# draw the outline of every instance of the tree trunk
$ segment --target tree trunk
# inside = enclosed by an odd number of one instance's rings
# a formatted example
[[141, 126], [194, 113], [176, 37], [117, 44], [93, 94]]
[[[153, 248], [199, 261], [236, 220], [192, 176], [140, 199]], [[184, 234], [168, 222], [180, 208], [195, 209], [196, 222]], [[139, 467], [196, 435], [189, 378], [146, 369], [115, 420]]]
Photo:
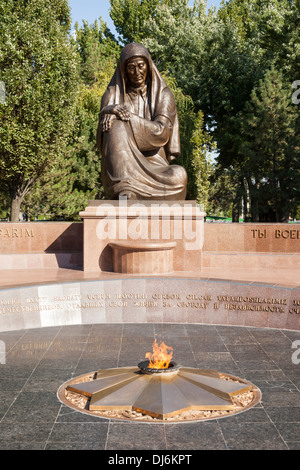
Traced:
[[246, 177], [245, 176], [243, 180], [244, 186], [243, 200], [244, 210], [244, 222], [250, 222], [251, 218], [250, 213], [250, 193], [249, 186], [250, 186]]
[[13, 222], [17, 222], [21, 219], [19, 217], [20, 215], [20, 211], [21, 205], [23, 198], [23, 196], [21, 196], [15, 193], [15, 194], [11, 196], [11, 210], [10, 221]]
[[260, 222], [259, 221], [259, 184], [255, 182], [256, 183], [252, 183], [250, 179], [248, 181], [249, 190], [250, 208], [250, 214], [251, 222], [254, 223]]
[[232, 222], [235, 223], [239, 223], [240, 211], [240, 198], [238, 197], [237, 196], [233, 202], [232, 209]]
[[[12, 184], [9, 188], [9, 192], [11, 200], [11, 209], [10, 222], [18, 222], [20, 219], [20, 213], [21, 205], [25, 196], [29, 191], [35, 179], [31, 178], [24, 183], [21, 179], [15, 181], [15, 184]], [[23, 220], [23, 216], [22, 218], [21, 220]]]

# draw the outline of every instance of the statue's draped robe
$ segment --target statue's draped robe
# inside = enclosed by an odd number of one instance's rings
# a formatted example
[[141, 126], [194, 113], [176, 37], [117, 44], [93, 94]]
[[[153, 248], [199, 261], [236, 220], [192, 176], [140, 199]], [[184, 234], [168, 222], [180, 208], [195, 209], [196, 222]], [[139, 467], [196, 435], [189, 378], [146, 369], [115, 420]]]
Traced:
[[[187, 176], [183, 167], [168, 163], [180, 154], [179, 127], [176, 108], [173, 96], [151, 59], [147, 49], [135, 43], [127, 46], [123, 49], [118, 66], [106, 92], [103, 96], [101, 104], [100, 119], [105, 113], [105, 107], [118, 104], [126, 105], [132, 114], [129, 121], [123, 121], [114, 117], [111, 127], [107, 132], [102, 132], [100, 120], [98, 130], [98, 145], [102, 155], [102, 178], [106, 195], [111, 199], [117, 198], [120, 194], [128, 192], [134, 193], [137, 199], [158, 199], [176, 200], [185, 199]], [[126, 83], [125, 68], [125, 62], [132, 57], [144, 57], [148, 63], [148, 81], [142, 90], [130, 89]]]

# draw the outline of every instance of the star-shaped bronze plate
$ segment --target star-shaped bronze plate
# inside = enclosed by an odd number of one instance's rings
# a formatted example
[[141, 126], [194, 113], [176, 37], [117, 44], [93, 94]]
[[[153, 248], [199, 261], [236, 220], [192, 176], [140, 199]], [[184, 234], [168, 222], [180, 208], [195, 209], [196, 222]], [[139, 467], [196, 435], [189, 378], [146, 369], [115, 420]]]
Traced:
[[66, 389], [89, 397], [89, 411], [121, 410], [136, 411], [159, 419], [163, 419], [191, 410], [234, 410], [232, 399], [234, 395], [244, 393], [252, 389], [252, 385], [245, 381], [244, 383], [232, 380], [224, 380], [216, 370], [206, 370], [184, 367], [179, 367], [176, 371], [163, 374], [144, 374], [139, 367], [128, 367], [99, 370], [96, 374], [95, 379], [87, 382], [69, 383]]

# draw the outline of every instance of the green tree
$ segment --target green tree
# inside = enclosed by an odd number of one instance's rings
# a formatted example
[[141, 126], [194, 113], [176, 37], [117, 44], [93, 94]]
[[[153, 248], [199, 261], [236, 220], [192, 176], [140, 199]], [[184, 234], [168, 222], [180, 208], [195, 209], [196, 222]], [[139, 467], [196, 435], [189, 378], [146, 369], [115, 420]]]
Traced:
[[[247, 188], [243, 172], [243, 155], [241, 151], [241, 123], [240, 114], [249, 98], [253, 85], [260, 75], [260, 69], [255, 62], [248, 44], [244, 42], [238, 33], [238, 29], [231, 19], [224, 22], [218, 18], [214, 28], [207, 32], [204, 47], [205, 51], [202, 62], [202, 68], [198, 82], [199, 92], [199, 101], [209, 128], [217, 144], [217, 152], [216, 165], [218, 169], [217, 174], [220, 179], [223, 170], [226, 176], [222, 181], [228, 185], [228, 192], [231, 196], [232, 217], [233, 221], [238, 222], [242, 214], [242, 200], [247, 198]], [[216, 199], [219, 194], [221, 207], [226, 200], [223, 196], [223, 192], [219, 189], [215, 191], [213, 197], [216, 205]]]
[[23, 199], [37, 179], [57, 160], [73, 128], [74, 122], [74, 108], [76, 101], [77, 79], [77, 55], [69, 40], [70, 14], [67, 0], [2, 0], [0, 7], [0, 80], [6, 84], [6, 104], [0, 104], [0, 184], [9, 191], [11, 202], [11, 221], [18, 220], [20, 208]]
[[298, 108], [291, 102], [292, 89], [290, 84], [284, 82], [282, 73], [272, 67], [266, 73], [264, 79], [260, 81], [258, 86], [252, 90], [251, 97], [245, 108], [245, 112], [241, 115], [243, 143], [241, 145], [241, 150], [245, 157], [244, 168], [244, 173], [247, 177], [252, 205], [252, 220], [287, 222], [291, 213], [299, 203], [300, 167], [300, 152], [299, 119]]
[[6, 219], [8, 218], [9, 206], [9, 199], [10, 201], [9, 195], [7, 191], [5, 191], [3, 187], [1, 187], [0, 192], [0, 219]]
[[198, 111], [194, 124], [194, 128], [191, 139], [193, 147], [191, 158], [191, 162], [193, 169], [193, 175], [195, 191], [195, 197], [198, 203], [203, 204], [205, 210], [207, 210], [209, 197], [210, 183], [210, 179], [214, 170], [210, 155], [215, 149], [215, 143], [212, 137], [206, 132], [204, 122], [204, 116], [202, 111]]
[[80, 79], [83, 84], [87, 86], [91, 86], [96, 82], [100, 83], [103, 79], [103, 86], [107, 86], [107, 80], [106, 76], [115, 65], [121, 51], [121, 47], [117, 42], [114, 36], [108, 28], [106, 23], [105, 23], [100, 16], [99, 20], [96, 20], [91, 24], [84, 20], [82, 21], [82, 25], [75, 23], [75, 30], [73, 36], [73, 41], [78, 53], [80, 57]]
[[117, 31], [119, 33], [121, 41], [124, 45], [133, 42], [141, 42], [145, 35], [145, 29], [148, 19], [156, 13], [157, 6], [161, 3], [165, 3], [165, 0], [110, 0], [111, 7], [110, 10], [110, 15], [113, 21]]
[[239, 218], [242, 213], [242, 199], [241, 194], [237, 191], [237, 187], [239, 187], [239, 176], [236, 171], [232, 166], [224, 169], [224, 168], [217, 164], [210, 178], [210, 186], [208, 202], [208, 207], [206, 211], [209, 215], [220, 217], [228, 217], [233, 219], [233, 222], [238, 222]]
[[300, 4], [299, 0], [233, 0], [225, 1], [223, 0], [222, 5], [218, 12], [218, 16], [226, 23], [229, 19], [236, 27], [241, 41], [250, 45], [250, 49], [256, 61], [260, 62], [263, 73], [273, 65], [278, 69], [280, 69], [285, 77], [289, 79], [297, 77], [299, 66], [298, 62], [300, 49], [299, 44], [299, 26]]
[[[233, 206], [235, 213], [234, 218], [238, 220], [238, 213], [243, 206], [238, 201], [253, 199], [249, 216], [256, 220], [267, 215], [259, 215], [259, 211], [263, 210], [262, 196], [263, 192], [258, 190], [257, 184], [253, 185], [253, 181], [249, 172], [248, 158], [245, 154], [244, 137], [242, 131], [244, 129], [245, 105], [251, 98], [252, 91], [264, 77], [267, 70], [274, 66], [282, 71], [282, 78], [291, 85], [297, 76], [296, 74], [300, 43], [297, 33], [297, 23], [299, 19], [299, 0], [231, 0], [223, 3], [219, 10], [214, 28], [207, 32], [199, 84], [200, 105], [212, 130], [218, 145], [218, 166], [224, 170], [235, 169], [226, 173], [232, 176], [236, 193]], [[293, 188], [289, 193], [281, 187], [281, 195], [288, 200], [293, 198]], [[268, 169], [261, 166], [256, 171], [261, 171], [260, 180], [264, 181], [270, 175], [262, 173]], [[274, 221], [279, 216], [273, 212]], [[285, 128], [283, 123], [281, 130]]]
[[82, 25], [76, 24], [73, 42], [79, 57], [79, 87], [76, 101], [75, 124], [67, 146], [54, 167], [42, 177], [26, 201], [27, 213], [33, 216], [39, 213], [48, 218], [56, 219], [60, 218], [72, 220], [79, 220], [79, 213], [88, 203], [88, 199], [103, 198], [101, 178], [101, 157], [96, 146], [96, 134], [101, 98], [115, 69], [120, 51], [120, 47], [116, 42], [101, 18], [90, 25], [84, 20]]
[[165, 70], [176, 79], [178, 86], [182, 89], [184, 93], [191, 96], [197, 109], [201, 108], [199, 88], [199, 81], [201, 78], [201, 71], [205, 50], [204, 51], [205, 39], [208, 33], [215, 29], [215, 12], [211, 9], [207, 12], [207, 4], [206, 0], [195, 0], [191, 6], [189, 0], [174, 0], [170, 1], [161, 2], [157, 7], [155, 15], [151, 16], [145, 25], [143, 43], [151, 52], [154, 59], [161, 70]]

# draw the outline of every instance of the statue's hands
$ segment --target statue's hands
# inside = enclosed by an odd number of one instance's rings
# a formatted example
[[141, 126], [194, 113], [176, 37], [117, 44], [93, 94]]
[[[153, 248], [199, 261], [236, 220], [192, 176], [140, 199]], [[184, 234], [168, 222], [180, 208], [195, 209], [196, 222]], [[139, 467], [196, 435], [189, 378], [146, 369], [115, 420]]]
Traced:
[[111, 127], [113, 120], [118, 119], [122, 120], [123, 121], [129, 121], [131, 116], [131, 114], [127, 107], [122, 105], [111, 105], [103, 109], [104, 114], [101, 118], [101, 122], [102, 130], [103, 132], [107, 132]]
[[123, 105], [115, 105], [113, 109], [113, 114], [114, 114], [120, 119], [124, 121], [129, 121], [131, 116], [131, 114], [127, 107]]
[[101, 119], [100, 123], [102, 127], [102, 131], [105, 132], [109, 131], [109, 130], [111, 127], [113, 120], [115, 120], [117, 117], [113, 114], [104, 114]]

